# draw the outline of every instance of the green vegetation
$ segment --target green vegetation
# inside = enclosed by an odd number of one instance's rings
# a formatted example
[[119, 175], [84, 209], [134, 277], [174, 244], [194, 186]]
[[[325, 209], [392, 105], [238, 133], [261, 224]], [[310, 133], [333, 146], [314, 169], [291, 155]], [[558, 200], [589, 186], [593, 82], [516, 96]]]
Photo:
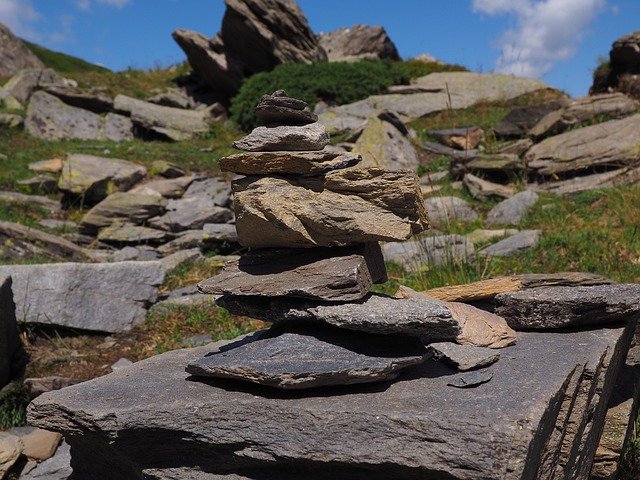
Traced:
[[79, 58], [59, 52], [53, 51], [36, 44], [23, 40], [28, 47], [40, 60], [46, 67], [54, 69], [60, 73], [81, 72], [86, 72], [90, 71], [97, 72], [109, 72], [108, 68], [93, 64]]
[[0, 394], [0, 430], [23, 425], [26, 423], [26, 408], [30, 400], [28, 393], [20, 382], [14, 382], [7, 390]]
[[413, 61], [407, 62], [394, 62], [378, 60], [364, 60], [357, 62], [324, 62], [312, 64], [286, 64], [280, 65], [270, 72], [259, 73], [246, 80], [238, 93], [232, 102], [231, 117], [243, 130], [247, 131], [255, 127], [254, 109], [262, 95], [271, 93], [279, 89], [285, 90], [289, 95], [305, 100], [312, 109], [320, 101], [339, 105], [354, 102], [384, 91], [389, 86], [396, 84], [407, 84], [413, 78], [438, 71], [462, 70], [463, 67]]

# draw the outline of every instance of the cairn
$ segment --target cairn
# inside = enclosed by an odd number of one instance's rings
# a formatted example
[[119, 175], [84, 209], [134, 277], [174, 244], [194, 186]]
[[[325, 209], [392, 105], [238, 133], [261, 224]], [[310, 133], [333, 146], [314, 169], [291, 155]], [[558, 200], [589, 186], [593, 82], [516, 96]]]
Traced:
[[[262, 125], [233, 145], [245, 152], [220, 160], [221, 170], [241, 175], [232, 185], [239, 242], [252, 251], [225, 265], [221, 273], [199, 285], [201, 293], [220, 295], [216, 303], [235, 313], [276, 323], [256, 340], [204, 357], [189, 364], [186, 371], [194, 375], [238, 379], [283, 388], [305, 388], [329, 385], [361, 383], [393, 379], [404, 369], [424, 362], [432, 354], [423, 341], [455, 341], [475, 344], [473, 321], [466, 322], [469, 306], [459, 307], [428, 299], [396, 299], [370, 293], [371, 285], [387, 281], [387, 274], [379, 241], [403, 241], [429, 228], [417, 177], [413, 172], [358, 167], [362, 156], [328, 149], [329, 135], [305, 102], [290, 97], [282, 90], [263, 96], [255, 112]], [[516, 337], [499, 318], [482, 311], [481, 318], [498, 325], [499, 337], [481, 341], [482, 346], [500, 347], [513, 343]]]

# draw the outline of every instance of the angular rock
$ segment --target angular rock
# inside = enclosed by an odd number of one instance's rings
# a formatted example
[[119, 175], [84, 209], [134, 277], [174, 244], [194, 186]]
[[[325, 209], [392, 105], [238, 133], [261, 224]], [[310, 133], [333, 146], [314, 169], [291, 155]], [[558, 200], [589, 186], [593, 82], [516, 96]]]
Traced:
[[455, 368], [459, 371], [473, 370], [486, 367], [498, 361], [500, 357], [500, 353], [495, 350], [481, 347], [465, 346], [447, 342], [430, 343], [428, 347], [432, 352], [434, 359], [441, 361]]
[[460, 179], [467, 173], [471, 173], [485, 177], [494, 178], [504, 178], [509, 179], [525, 171], [525, 162], [515, 154], [503, 154], [484, 154], [472, 156], [458, 156], [453, 158], [450, 167], [451, 176], [455, 179]]
[[616, 69], [624, 72], [637, 73], [640, 71], [640, 31], [636, 31], [618, 38], [613, 44], [610, 53], [610, 58], [611, 62]]
[[371, 168], [339, 170], [322, 177], [287, 178], [281, 177], [247, 177], [236, 180], [232, 183], [236, 215], [236, 227], [240, 241], [243, 245], [257, 248], [278, 247], [342, 246], [379, 241], [393, 241], [404, 240], [428, 228], [428, 218], [422, 203], [417, 177], [409, 172], [393, 171]]
[[432, 197], [424, 200], [424, 204], [430, 219], [435, 224], [445, 224], [459, 222], [470, 222], [478, 219], [478, 215], [462, 198], [449, 196], [450, 197]]
[[28, 179], [22, 180], [17, 182], [17, 184], [28, 188], [30, 191], [34, 191], [48, 194], [57, 192], [57, 186], [58, 180], [52, 176], [44, 175], [38, 175]]
[[19, 336], [12, 290], [12, 278], [3, 275], [0, 279], [0, 389], [15, 379], [20, 377], [24, 374], [29, 358], [24, 349]]
[[493, 376], [491, 372], [480, 371], [478, 372], [471, 372], [459, 375], [452, 378], [446, 385], [449, 386], [459, 388], [473, 388], [488, 382], [492, 380]]
[[441, 287], [427, 290], [423, 293], [427, 296], [445, 301], [466, 303], [490, 299], [501, 293], [512, 292], [534, 288], [557, 286], [586, 286], [611, 284], [612, 281], [603, 276], [590, 273], [578, 272], [561, 272], [552, 274], [526, 274], [498, 277], [466, 284]]
[[293, 297], [332, 301], [344, 301], [359, 300], [368, 294], [373, 283], [384, 283], [387, 279], [383, 258], [378, 243], [362, 246], [326, 249], [281, 249], [255, 250], [241, 256], [239, 260], [226, 264], [219, 275], [199, 283], [198, 290], [205, 294]]
[[1, 88], [9, 97], [14, 99], [23, 106], [26, 106], [34, 93], [40, 86], [51, 84], [63, 84], [63, 79], [52, 69], [31, 68], [20, 70]]
[[136, 187], [129, 192], [131, 193], [152, 194], [156, 194], [166, 198], [173, 199], [182, 197], [186, 190], [197, 177], [193, 176], [184, 176], [180, 177], [160, 180], [154, 180]]
[[188, 373], [201, 377], [230, 378], [285, 389], [302, 389], [338, 385], [348, 385], [392, 380], [409, 367], [421, 364], [428, 358], [427, 351], [419, 340], [402, 337], [379, 336], [343, 331], [338, 328], [317, 327], [287, 330], [279, 334], [266, 332], [255, 340], [234, 348], [225, 349], [190, 362], [185, 369]]
[[457, 235], [436, 235], [427, 237], [421, 237], [404, 242], [385, 243], [382, 247], [385, 260], [399, 265], [407, 271], [419, 271], [426, 266], [433, 265], [441, 265], [459, 262], [467, 262], [473, 259], [475, 254], [474, 245], [463, 236]]
[[174, 237], [167, 232], [147, 227], [126, 223], [115, 222], [105, 228], [101, 229], [97, 237], [101, 241], [106, 243], [125, 244], [155, 244], [165, 242], [172, 239]]
[[159, 261], [91, 264], [67, 263], [32, 265], [0, 265], [0, 276], [10, 275], [13, 280], [13, 290], [17, 317], [28, 323], [54, 325], [77, 329], [110, 333], [128, 330], [145, 320], [147, 306], [154, 301], [165, 274], [164, 268]]
[[73, 470], [71, 467], [71, 455], [70, 446], [64, 441], [57, 450], [55, 455], [47, 460], [39, 464], [27, 474], [22, 476], [21, 479], [26, 480], [66, 480], [72, 474]]
[[152, 227], [172, 232], [179, 232], [202, 228], [205, 224], [212, 223], [225, 223], [233, 220], [233, 212], [226, 208], [214, 205], [211, 199], [204, 197], [197, 197], [187, 197], [177, 200], [170, 200], [166, 206], [166, 213], [158, 217], [151, 219], [149, 223]]
[[470, 173], [464, 174], [463, 182], [473, 197], [477, 199], [485, 199], [493, 197], [505, 198], [509, 198], [515, 195], [516, 191], [514, 187], [508, 185], [504, 185], [491, 182], [478, 177]]
[[594, 168], [635, 166], [638, 162], [638, 146], [634, 135], [640, 127], [640, 113], [618, 120], [613, 120], [578, 129], [548, 138], [532, 147], [525, 156], [527, 167], [531, 173], [543, 176], [553, 176], [587, 171]]
[[536, 191], [544, 191], [553, 193], [559, 195], [571, 195], [579, 192], [603, 188], [611, 188], [626, 185], [632, 185], [640, 183], [640, 166], [636, 167], [627, 167], [613, 170], [601, 173], [594, 173], [589, 175], [579, 176], [564, 180], [530, 184], [529, 183], [528, 188]]
[[210, 199], [213, 205], [223, 207], [231, 207], [231, 187], [229, 182], [225, 180], [215, 177], [211, 177], [213, 178], [199, 179], [193, 182], [186, 191], [183, 198], [199, 197], [203, 199]]
[[496, 256], [501, 257], [515, 255], [536, 246], [539, 240], [541, 234], [541, 230], [523, 230], [481, 250], [478, 254], [485, 256]]
[[259, 102], [255, 110], [255, 114], [261, 124], [266, 126], [271, 125], [304, 125], [317, 122], [318, 118], [316, 114], [310, 111], [306, 103], [302, 101], [289, 97], [283, 90], [279, 90], [270, 95], [264, 95]]
[[114, 103], [112, 98], [100, 92], [84, 91], [71, 87], [59, 85], [49, 85], [44, 90], [48, 93], [58, 98], [68, 105], [100, 114], [107, 113], [113, 111]]
[[509, 225], [518, 225], [524, 217], [538, 200], [538, 195], [534, 192], [530, 190], [525, 190], [514, 195], [510, 198], [503, 201], [491, 209], [488, 213], [486, 222], [488, 226]]
[[104, 119], [103, 134], [105, 139], [117, 142], [124, 141], [133, 140], [134, 136], [134, 125], [130, 118], [113, 113], [107, 113]]
[[52, 214], [56, 214], [60, 212], [61, 206], [60, 202], [51, 199], [45, 196], [35, 195], [29, 195], [11, 191], [0, 191], [0, 201], [11, 204], [16, 203], [33, 203], [47, 210]]
[[0, 76], [8, 76], [13, 75], [22, 69], [33, 68], [44, 68], [43, 64], [33, 52], [27, 47], [23, 41], [16, 37], [6, 25], [0, 23]]
[[114, 101], [114, 109], [130, 116], [134, 124], [174, 141], [187, 140], [208, 133], [210, 129], [209, 124], [210, 116], [208, 110], [195, 111], [166, 107], [139, 100], [123, 95], [117, 95]]
[[120, 159], [99, 157], [79, 154], [73, 154], [68, 156], [64, 163], [58, 184], [58, 188], [67, 194], [82, 197], [90, 204], [96, 204], [114, 191], [125, 191], [129, 189], [146, 175], [146, 169], [142, 166]]
[[0, 432], [0, 478], [4, 478], [11, 468], [18, 460], [21, 454], [23, 447], [22, 441], [19, 437], [6, 432]]
[[495, 348], [501, 348], [516, 342], [515, 334], [500, 317], [464, 304], [448, 304], [428, 297], [397, 299], [376, 294], [371, 294], [358, 302], [334, 304], [324, 304], [317, 301], [298, 299], [222, 296], [215, 302], [234, 314], [246, 316], [269, 322], [305, 321], [322, 323], [345, 329], [377, 334], [399, 334], [415, 336], [427, 342], [446, 341], [455, 341], [465, 344]]
[[46, 228], [54, 230], [61, 230], [65, 232], [74, 231], [77, 229], [77, 225], [75, 222], [68, 220], [46, 219], [38, 221], [38, 224]]
[[495, 135], [499, 138], [516, 138], [525, 136], [542, 119], [546, 116], [561, 109], [570, 102], [567, 98], [563, 98], [549, 102], [521, 107], [517, 107], [508, 112], [497, 125], [493, 128]]
[[31, 259], [41, 257], [57, 260], [68, 260], [85, 261], [90, 260], [90, 255], [83, 249], [63, 238], [32, 228], [16, 223], [0, 221], [0, 258], [9, 259]]
[[381, 114], [368, 119], [360, 136], [353, 147], [352, 153], [361, 153], [363, 158], [362, 166], [372, 166], [394, 170], [406, 169], [414, 171], [420, 165], [416, 150], [408, 136], [408, 132], [402, 121], [393, 114], [387, 112], [386, 116]]
[[543, 287], [499, 294], [495, 297], [496, 313], [504, 317], [512, 328], [519, 330], [534, 330], [573, 327], [583, 327], [599, 325], [621, 324], [633, 319], [637, 319], [640, 312], [640, 285], [632, 284], [615, 284], [611, 285]]
[[471, 150], [477, 148], [484, 135], [483, 130], [479, 127], [469, 127], [465, 128], [459, 128], [430, 131], [428, 132], [430, 136], [434, 137], [441, 143], [449, 147], [461, 150]]
[[219, 247], [228, 244], [238, 244], [238, 238], [234, 224], [205, 224], [202, 230], [190, 230], [179, 232], [177, 238], [159, 247], [158, 250], [163, 255], [174, 253], [181, 250], [195, 248], [203, 248], [209, 246], [215, 246]]
[[23, 454], [29, 458], [41, 461], [48, 459], [54, 454], [62, 438], [60, 434], [36, 428], [27, 434], [22, 436], [21, 437], [24, 445]]
[[188, 95], [186, 89], [170, 88], [165, 91], [147, 99], [148, 102], [163, 106], [184, 109], [196, 109], [199, 104], [194, 98]]
[[[390, 384], [327, 388], [321, 394], [305, 395], [216, 380], [208, 382], [186, 381], [185, 364], [224, 345], [220, 343], [195, 349], [172, 351], [137, 363], [129, 369], [37, 398], [29, 407], [28, 419], [31, 424], [63, 433], [73, 449], [74, 475], [90, 478], [99, 465], [107, 480], [151, 476], [158, 478], [196, 478], [205, 472], [212, 478], [277, 478], [283, 480], [326, 478], [327, 470], [337, 479], [446, 478], [453, 480], [513, 480], [525, 478], [554, 478], [549, 470], [568, 468], [575, 478], [587, 478], [614, 380], [631, 337], [631, 331], [619, 328], [567, 333], [523, 333], [517, 345], [509, 349], [508, 357], [492, 366], [493, 380], [471, 390], [446, 388], [456, 371], [430, 359]], [[166, 455], [166, 444], [172, 444], [172, 455]], [[131, 408], [143, 401], [145, 408]]]
[[235, 147], [242, 150], [255, 152], [264, 151], [277, 151], [281, 150], [290, 151], [304, 151], [308, 150], [315, 151], [322, 150], [329, 142], [329, 136], [325, 128], [322, 124], [316, 122], [307, 125], [299, 126], [295, 126], [257, 127], [248, 135], [239, 140], [234, 142]]
[[23, 383], [24, 386], [28, 392], [31, 399], [35, 398], [40, 395], [46, 392], [57, 390], [79, 383], [79, 381], [74, 379], [56, 376], [51, 377], [33, 378], [26, 378]]
[[194, 249], [183, 250], [173, 253], [165, 257], [160, 260], [163, 264], [166, 270], [169, 271], [186, 262], [195, 262], [200, 260], [204, 258], [199, 248], [192, 248]]
[[82, 233], [91, 234], [95, 234], [101, 229], [109, 226], [117, 222], [128, 222], [139, 226], [151, 218], [163, 213], [168, 202], [163, 197], [156, 195], [148, 195], [125, 192], [117, 192], [110, 195], [87, 212], [80, 223], [80, 228]]
[[39, 161], [28, 164], [28, 169], [40, 174], [47, 174], [49, 173], [56, 174], [61, 172], [63, 167], [63, 158], [51, 158], [53, 159]]
[[495, 153], [514, 154], [519, 156], [524, 154], [527, 150], [533, 146], [534, 142], [528, 138], [524, 138], [506, 144], [499, 148]]
[[318, 40], [322, 48], [326, 51], [329, 61], [333, 62], [346, 61], [352, 61], [364, 59], [387, 59], [397, 61], [401, 59], [396, 47], [389, 37], [384, 27], [380, 26], [372, 26], [357, 24], [351, 27], [341, 28], [328, 33], [322, 33], [318, 35]]
[[351, 153], [343, 153], [321, 150], [322, 151], [299, 152], [282, 151], [245, 153], [237, 154], [220, 159], [219, 165], [221, 170], [243, 175], [258, 175], [289, 174], [305, 176], [321, 175], [335, 170], [352, 167], [358, 164], [363, 159], [359, 154]]
[[421, 148], [427, 152], [436, 156], [444, 155], [454, 159], [470, 160], [472, 157], [476, 157], [480, 151], [476, 150], [466, 150], [462, 151], [443, 145], [439, 143], [423, 141], [420, 144]]

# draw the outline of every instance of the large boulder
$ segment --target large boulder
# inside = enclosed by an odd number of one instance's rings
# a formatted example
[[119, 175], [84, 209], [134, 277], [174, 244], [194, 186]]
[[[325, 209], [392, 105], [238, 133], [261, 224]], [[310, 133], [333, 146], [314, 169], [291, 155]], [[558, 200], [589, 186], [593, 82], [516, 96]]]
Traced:
[[0, 76], [9, 76], [14, 74], [23, 69], [32, 68], [44, 68], [43, 64], [33, 52], [27, 47], [23, 41], [16, 37], [6, 25], [0, 23]]
[[326, 53], [319, 45], [302, 12], [294, 0], [225, 0], [226, 8], [220, 33], [211, 40], [198, 33], [186, 30], [175, 30], [172, 37], [185, 52], [190, 63], [199, 80], [207, 85], [224, 98], [229, 99], [237, 92], [244, 78], [261, 71], [269, 71], [279, 64], [289, 62], [299, 62], [310, 63], [327, 59]]
[[13, 299], [12, 286], [12, 278], [5, 276], [0, 276], [0, 390], [12, 380], [24, 374], [25, 369], [28, 359], [21, 342], [18, 332], [16, 318], [16, 307]]
[[2, 90], [15, 99], [25, 107], [32, 96], [37, 89], [46, 85], [54, 85], [63, 84], [64, 80], [52, 69], [26, 69], [18, 72], [3, 86]]
[[350, 61], [362, 59], [388, 59], [396, 61], [401, 60], [400, 56], [395, 45], [388, 36], [384, 27], [380, 26], [370, 26], [357, 24], [349, 28], [343, 28], [327, 33], [322, 33], [318, 35], [318, 39], [321, 46], [327, 54], [329, 61]]
[[156, 299], [158, 288], [164, 279], [165, 269], [161, 262], [155, 261], [137, 262], [102, 263], [97, 264], [67, 263], [32, 265], [8, 265], [0, 266], [0, 276], [11, 276], [13, 280], [13, 290], [17, 316], [20, 320], [30, 324], [44, 324], [92, 331], [109, 332], [126, 331], [145, 320], [146, 308]]

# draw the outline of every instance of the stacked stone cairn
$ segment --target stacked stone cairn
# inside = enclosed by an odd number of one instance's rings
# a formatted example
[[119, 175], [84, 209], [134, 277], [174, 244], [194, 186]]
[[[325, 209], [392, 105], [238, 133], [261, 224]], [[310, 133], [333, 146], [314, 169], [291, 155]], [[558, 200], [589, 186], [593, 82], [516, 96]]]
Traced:
[[497, 349], [515, 343], [515, 334], [501, 317], [463, 304], [448, 303], [426, 297], [394, 298], [369, 292], [373, 284], [386, 282], [387, 273], [378, 241], [403, 241], [429, 228], [418, 179], [413, 172], [359, 167], [361, 156], [328, 148], [329, 136], [305, 102], [288, 96], [283, 90], [262, 97], [255, 111], [261, 125], [233, 145], [245, 152], [221, 159], [220, 169], [240, 175], [232, 184], [239, 242], [251, 251], [225, 266], [220, 274], [198, 285], [202, 293], [220, 295], [216, 303], [233, 313], [275, 323], [270, 329], [190, 363], [186, 371], [193, 375], [241, 380], [287, 389], [393, 380], [401, 371], [426, 361], [435, 351], [424, 345], [433, 342], [449, 342]]

